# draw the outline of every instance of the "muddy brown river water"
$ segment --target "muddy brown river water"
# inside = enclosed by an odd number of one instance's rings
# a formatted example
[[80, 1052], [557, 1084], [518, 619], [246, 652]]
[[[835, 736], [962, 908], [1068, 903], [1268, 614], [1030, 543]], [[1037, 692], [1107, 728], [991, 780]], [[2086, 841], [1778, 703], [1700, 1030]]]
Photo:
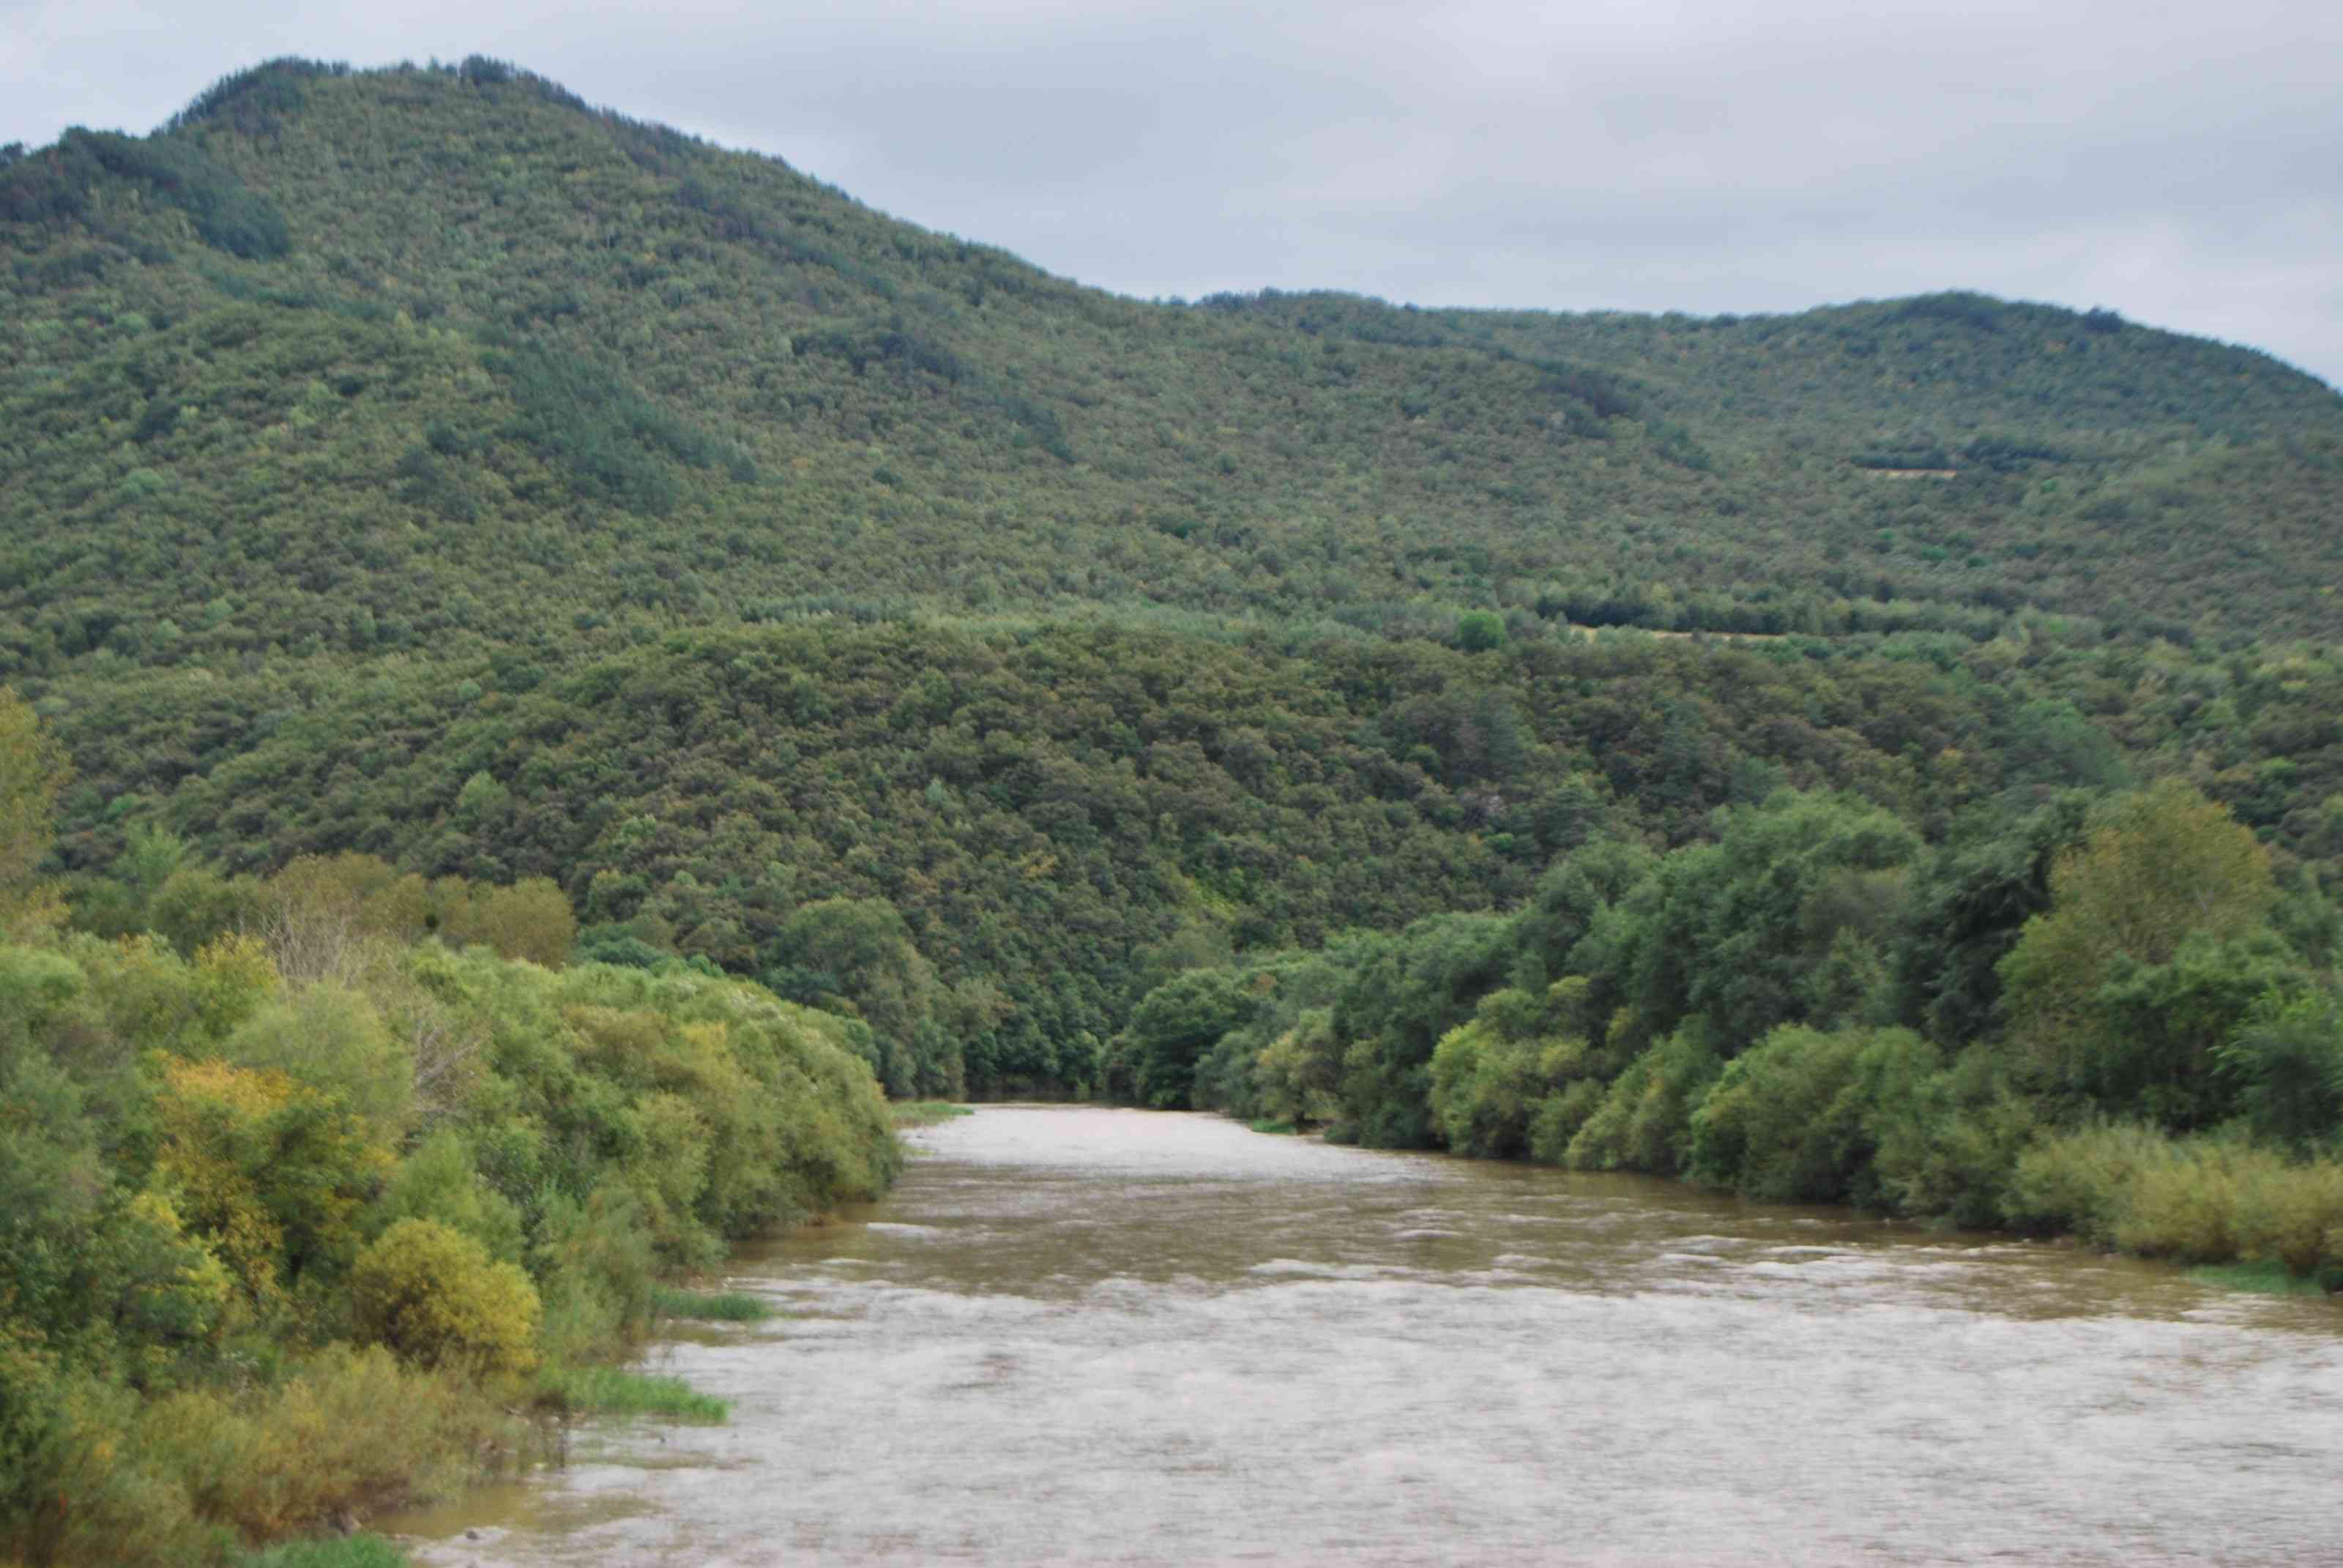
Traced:
[[581, 1436], [568, 1468], [392, 1524], [429, 1564], [1414, 1563], [2343, 1563], [2343, 1304], [2223, 1293], [2167, 1268], [1991, 1237], [1948, 1235], [1831, 1211], [1745, 1205], [1665, 1182], [1332, 1147], [1204, 1117], [1082, 1108], [997, 1107], [911, 1135], [921, 1152], [886, 1202], [740, 1256], [730, 1286], [769, 1295], [779, 1316], [662, 1346], [652, 1364], [735, 1402], [726, 1427], [623, 1426]]

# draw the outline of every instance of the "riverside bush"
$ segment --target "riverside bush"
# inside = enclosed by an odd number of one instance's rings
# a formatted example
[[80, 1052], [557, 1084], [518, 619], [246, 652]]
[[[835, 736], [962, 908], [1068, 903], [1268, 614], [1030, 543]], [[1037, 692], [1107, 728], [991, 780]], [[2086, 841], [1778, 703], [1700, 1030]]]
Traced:
[[40, 931], [0, 954], [0, 1563], [226, 1563], [236, 1549], [447, 1493], [534, 1453], [527, 1419], [506, 1412], [521, 1378], [567, 1379], [636, 1350], [651, 1325], [654, 1286], [674, 1260], [714, 1258], [726, 1242], [881, 1191], [900, 1161], [883, 1101], [847, 1025], [720, 975], [545, 967], [393, 930], [421, 885], [359, 859], [303, 865], [284, 887], [259, 885], [251, 907], [278, 913], [254, 931], [209, 934], [192, 958], [150, 932], [111, 940]]
[[2023, 1150], [2015, 1163], [2005, 1204], [2005, 1218], [2016, 1229], [2039, 1234], [2072, 1234], [2102, 1245], [2111, 1245], [2141, 1171], [2162, 1159], [2169, 1142], [2150, 1129], [2132, 1124], [2097, 1124], [2046, 1137]]
[[1726, 1066], [1691, 1114], [1688, 1173], [1693, 1179], [1765, 1201], [1824, 1202], [1878, 1196], [1871, 1167], [1880, 1119], [1890, 1106], [1905, 1103], [1940, 1061], [1935, 1049], [1909, 1030], [1850, 1029], [1825, 1032], [1800, 1026], [1783, 1026]]
[[301, 1364], [279, 1385], [239, 1396], [210, 1390], [183, 1393], [152, 1405], [134, 1427], [131, 1449], [142, 1463], [186, 1493], [198, 1517], [226, 1523], [247, 1540], [258, 1541], [318, 1526], [337, 1513], [366, 1518], [420, 1498], [445, 1495], [483, 1473], [517, 1463], [526, 1451], [524, 1425], [458, 1372], [404, 1366], [384, 1348], [335, 1346]]
[[399, 1220], [358, 1255], [350, 1281], [354, 1322], [359, 1333], [424, 1366], [470, 1365], [489, 1375], [525, 1372], [534, 1365], [542, 1310], [537, 1291], [519, 1267], [493, 1260], [479, 1241], [435, 1220]]
[[2236, 1229], [2241, 1257], [2278, 1261], [2297, 1278], [2319, 1280], [2332, 1288], [2343, 1286], [2343, 1166], [2329, 1159], [2299, 1165], [2257, 1165], [2242, 1181]]
[[1690, 1151], [1692, 1111], [1723, 1070], [1723, 1063], [1710, 1045], [1704, 1028], [1696, 1020], [1684, 1025], [1635, 1059], [1612, 1084], [1564, 1150], [1565, 1163], [1576, 1169], [1632, 1171], [1667, 1175], [1681, 1174]]
[[1877, 1145], [1872, 1161], [1879, 1203], [1895, 1212], [1975, 1228], [1993, 1228], [2006, 1223], [2006, 1193], [2020, 1152], [2040, 1131], [2040, 1116], [2032, 1103], [2009, 1089], [2002, 1064], [1992, 1051], [1979, 1050], [1965, 1053], [1946, 1069], [1913, 1085], [1909, 1094], [1876, 1109], [1870, 1126]]
[[2077, 1234], [2102, 1245], [2195, 1263], [2275, 1261], [2298, 1278], [2343, 1278], [2343, 1163], [2326, 1158], [2300, 1161], [2270, 1146], [2251, 1144], [2234, 1134], [2180, 1140], [2137, 1125], [2098, 1125], [2044, 1138], [2019, 1155], [2006, 1201], [2007, 1220], [2023, 1229]]

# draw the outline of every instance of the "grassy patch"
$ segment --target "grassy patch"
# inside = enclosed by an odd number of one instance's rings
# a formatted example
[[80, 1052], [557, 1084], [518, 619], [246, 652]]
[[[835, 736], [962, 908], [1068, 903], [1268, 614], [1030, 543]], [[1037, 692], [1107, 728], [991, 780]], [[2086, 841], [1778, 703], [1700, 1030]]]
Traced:
[[236, 1557], [235, 1568], [408, 1568], [411, 1560], [403, 1550], [385, 1537], [361, 1533], [346, 1538], [326, 1538], [289, 1543]]
[[1295, 1134], [1299, 1130], [1292, 1120], [1257, 1119], [1249, 1123], [1251, 1130], [1258, 1133], [1273, 1134]]
[[656, 1287], [653, 1293], [654, 1311], [659, 1316], [693, 1320], [742, 1322], [761, 1321], [774, 1315], [770, 1303], [762, 1297], [742, 1292], [703, 1292]]
[[901, 1128], [932, 1125], [953, 1118], [972, 1115], [973, 1108], [945, 1101], [890, 1101], [890, 1110], [896, 1126]]
[[2274, 1259], [2253, 1261], [2204, 1266], [2189, 1270], [2189, 1278], [2204, 1283], [2229, 1289], [2288, 1296], [2322, 1296], [2328, 1292], [2318, 1279], [2297, 1276]]
[[602, 1367], [548, 1371], [541, 1378], [542, 1390], [575, 1413], [627, 1416], [659, 1416], [697, 1424], [719, 1424], [729, 1417], [729, 1402], [698, 1392], [679, 1379]]

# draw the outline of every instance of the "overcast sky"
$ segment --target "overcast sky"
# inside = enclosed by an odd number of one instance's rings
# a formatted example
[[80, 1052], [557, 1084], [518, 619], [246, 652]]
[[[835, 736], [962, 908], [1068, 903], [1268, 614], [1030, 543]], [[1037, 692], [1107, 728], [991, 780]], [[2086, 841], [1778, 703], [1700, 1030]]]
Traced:
[[2086, 307], [2259, 347], [2343, 386], [2343, 6], [2333, 0], [2028, 0], [1394, 5], [1011, 3], [821, 5], [719, 0], [601, 8], [515, 0], [385, 0], [342, 16], [307, 0], [0, 0], [0, 141], [50, 142], [68, 124], [146, 130], [227, 71], [287, 53], [371, 65], [482, 53], [515, 60], [602, 106], [777, 156], [895, 216], [1005, 247], [1053, 272], [1140, 297], [1328, 286], [1423, 304], [1755, 312], [1956, 286]]

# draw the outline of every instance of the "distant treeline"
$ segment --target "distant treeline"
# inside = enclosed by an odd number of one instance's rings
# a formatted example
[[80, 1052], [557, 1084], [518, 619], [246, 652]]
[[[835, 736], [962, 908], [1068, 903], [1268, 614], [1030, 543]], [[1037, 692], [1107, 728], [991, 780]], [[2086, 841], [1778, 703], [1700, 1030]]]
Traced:
[[[1525, 901], [1554, 859], [1606, 837], [1667, 849], [1713, 838], [1717, 808], [1759, 804], [1777, 789], [1849, 792], [1889, 812], [1933, 848], [1979, 809], [2018, 810], [2062, 788], [2112, 789], [2147, 776], [2186, 778], [2267, 839], [2283, 873], [2332, 877], [2343, 848], [2343, 663], [2298, 648], [2218, 658], [2201, 648], [2109, 647], [2090, 631], [2036, 623], [1985, 644], [1917, 638], [1715, 643], [1635, 636], [1526, 641], [1469, 616], [1450, 630], [1456, 646], [1111, 626], [830, 623], [691, 636], [557, 672], [518, 654], [462, 668], [387, 664], [367, 676], [157, 678], [132, 694], [56, 686], [45, 700], [80, 773], [65, 798], [61, 862], [79, 923], [112, 934], [156, 879], [136, 846], [159, 835], [181, 842], [183, 889], [236, 881], [307, 855], [369, 854], [415, 879], [541, 879], [576, 912], [584, 955], [621, 963], [690, 956], [850, 1018], [893, 1093], [1073, 1092], [1099, 1082], [1101, 1052], [1149, 989], [1179, 968]], [[433, 918], [460, 928], [490, 915], [452, 904]]]

